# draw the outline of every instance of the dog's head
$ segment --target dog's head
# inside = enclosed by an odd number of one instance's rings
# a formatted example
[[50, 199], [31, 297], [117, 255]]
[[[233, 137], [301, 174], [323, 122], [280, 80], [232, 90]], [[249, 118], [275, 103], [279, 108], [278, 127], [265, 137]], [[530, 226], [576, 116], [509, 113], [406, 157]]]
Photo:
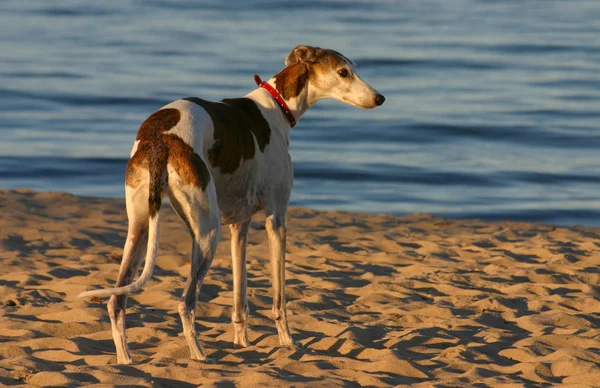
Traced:
[[319, 99], [328, 98], [333, 98], [363, 109], [370, 109], [383, 104], [385, 98], [372, 87], [360, 78], [357, 73], [353, 62], [337, 51], [310, 46], [300, 45], [292, 50], [285, 59], [286, 68], [277, 75], [275, 80], [277, 89], [284, 98], [288, 99], [296, 97], [306, 88], [308, 93], [307, 99], [310, 106]]

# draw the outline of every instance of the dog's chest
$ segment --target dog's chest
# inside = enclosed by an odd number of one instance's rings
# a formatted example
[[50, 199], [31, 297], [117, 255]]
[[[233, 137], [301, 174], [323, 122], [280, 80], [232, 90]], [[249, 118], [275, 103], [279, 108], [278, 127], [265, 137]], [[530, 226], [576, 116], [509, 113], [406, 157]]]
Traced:
[[244, 174], [243, 170], [233, 174], [221, 174], [217, 171], [213, 171], [213, 175], [217, 192], [217, 200], [223, 224], [229, 224], [242, 222], [249, 218], [262, 208], [262, 198], [261, 179], [252, 171]]

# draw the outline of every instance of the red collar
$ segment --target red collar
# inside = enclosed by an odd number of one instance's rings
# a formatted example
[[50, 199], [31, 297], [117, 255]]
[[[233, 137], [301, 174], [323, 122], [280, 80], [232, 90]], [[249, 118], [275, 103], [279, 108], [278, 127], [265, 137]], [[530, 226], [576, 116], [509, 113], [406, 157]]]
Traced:
[[254, 75], [254, 79], [258, 87], [266, 89], [276, 101], [289, 122], [292, 129], [296, 125], [296, 121], [289, 108], [282, 97], [277, 91], [276, 89], [266, 82], [261, 80], [261, 79], [258, 75]]

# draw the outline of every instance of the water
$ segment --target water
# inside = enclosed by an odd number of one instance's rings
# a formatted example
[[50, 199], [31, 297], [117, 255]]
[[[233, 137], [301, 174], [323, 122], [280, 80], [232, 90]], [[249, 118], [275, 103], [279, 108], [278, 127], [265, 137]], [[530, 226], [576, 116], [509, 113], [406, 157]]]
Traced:
[[296, 168], [292, 204], [324, 209], [395, 213], [425, 212], [444, 216], [544, 221], [562, 224], [600, 225], [600, 1], [492, 0], [396, 1], [314, 0], [291, 3], [267, 0], [190, 2], [185, 0], [153, 1], [39, 1], [3, 0], [0, 6], [0, 187], [66, 191], [74, 194], [122, 197], [124, 168], [136, 131], [143, 120], [158, 107], [180, 97], [197, 96], [209, 99], [242, 96], [254, 87], [253, 74], [267, 78], [281, 69], [286, 55], [296, 44], [309, 44], [336, 49], [357, 62], [360, 75], [388, 98], [385, 104], [376, 110], [364, 111], [333, 101], [322, 101], [309, 111], [292, 132], [292, 157]]

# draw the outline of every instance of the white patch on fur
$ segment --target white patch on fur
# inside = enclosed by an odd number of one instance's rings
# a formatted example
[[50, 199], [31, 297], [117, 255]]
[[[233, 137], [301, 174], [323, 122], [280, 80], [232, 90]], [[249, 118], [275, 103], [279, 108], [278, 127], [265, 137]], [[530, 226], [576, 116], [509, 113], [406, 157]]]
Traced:
[[173, 134], [179, 136], [184, 142], [192, 147], [197, 154], [202, 155], [203, 150], [206, 142], [212, 143], [213, 123], [208, 113], [200, 106], [192, 102], [185, 100], [177, 100], [164, 106], [160, 109], [171, 108], [177, 109], [180, 113], [180, 120], [174, 127], [169, 130], [164, 132], [164, 134]]

